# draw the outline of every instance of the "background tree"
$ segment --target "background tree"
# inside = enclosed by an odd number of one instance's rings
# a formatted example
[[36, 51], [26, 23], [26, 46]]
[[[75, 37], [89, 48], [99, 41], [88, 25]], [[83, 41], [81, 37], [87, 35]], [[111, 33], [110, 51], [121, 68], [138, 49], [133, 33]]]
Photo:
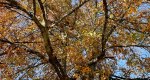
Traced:
[[[0, 59], [0, 76], [3, 80], [5, 78], [9, 80], [16, 79], [43, 79], [54, 80], [61, 79], [59, 80], [79, 79], [83, 80], [87, 79], [89, 80], [96, 79], [101, 80], [114, 79], [130, 79], [135, 77], [135, 79], [148, 79], [149, 74], [150, 60], [149, 56], [150, 38], [149, 8], [140, 8], [141, 6], [146, 5], [146, 7], [150, 7], [149, 1], [141, 0], [77, 0], [0, 0], [0, 18]], [[125, 66], [119, 66], [121, 60], [125, 62]], [[142, 54], [149, 55], [144, 57]], [[144, 53], [147, 51], [147, 54]]]

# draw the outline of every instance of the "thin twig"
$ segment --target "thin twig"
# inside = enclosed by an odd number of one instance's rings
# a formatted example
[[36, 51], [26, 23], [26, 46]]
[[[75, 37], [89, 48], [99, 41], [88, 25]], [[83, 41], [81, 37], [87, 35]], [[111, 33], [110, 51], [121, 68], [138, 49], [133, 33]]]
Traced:
[[66, 18], [67, 17], [73, 13], [81, 7], [86, 3], [91, 0], [85, 0], [85, 1], [80, 4], [80, 5], [76, 7], [66, 14], [61, 18], [57, 21], [56, 20], [55, 24], [51, 25], [51, 27], [55, 26], [56, 25]]
[[106, 49], [114, 48], [119, 47], [117, 48], [128, 47], [150, 47], [150, 45], [125, 45], [127, 46], [121, 45], [117, 45], [119, 46], [111, 46]]
[[49, 62], [44, 62], [39, 64], [38, 64], [34, 66], [33, 65], [29, 65], [28, 67], [18, 71], [19, 72], [14, 73], [17, 74], [26, 70], [37, 67], [44, 64], [48, 63]]
[[44, 43], [42, 42], [33, 42], [24, 41], [20, 42], [12, 42], [15, 43]]
[[25, 45], [21, 44], [22, 45], [16, 44], [6, 39], [0, 39], [0, 42], [8, 43], [16, 47], [21, 48], [22, 48], [28, 52], [36, 55], [42, 59], [46, 60], [45, 56], [43, 55], [41, 55], [43, 54], [30, 48]]

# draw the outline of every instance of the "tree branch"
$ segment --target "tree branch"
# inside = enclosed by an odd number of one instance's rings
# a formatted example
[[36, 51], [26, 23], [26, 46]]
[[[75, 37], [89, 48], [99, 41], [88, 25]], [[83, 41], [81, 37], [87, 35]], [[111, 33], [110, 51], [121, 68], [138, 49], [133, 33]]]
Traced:
[[21, 42], [12, 42], [15, 43], [44, 43], [42, 42], [32, 42], [25, 41]]
[[[120, 23], [124, 21], [125, 21], [132, 24], [138, 24], [136, 23], [130, 22], [125, 19], [122, 19], [122, 18], [118, 20], [112, 19], [111, 20], [115, 21], [117, 25], [119, 25], [126, 29], [131, 30], [144, 34], [150, 35], [150, 32], [144, 32], [138, 29], [126, 26], [122, 26]], [[144, 23], [139, 23], [142, 24]]]
[[28, 69], [34, 68], [44, 64], [47, 64], [49, 62], [44, 62], [39, 64], [32, 66], [34, 65], [29, 65], [28, 67], [18, 71], [19, 72], [14, 73], [17, 74], [24, 71]]
[[45, 22], [46, 28], [47, 26], [47, 22], [45, 9], [41, 0], [38, 0], [38, 2], [42, 11], [43, 17], [43, 18]]
[[[28, 15], [31, 19], [31, 20], [35, 22], [35, 23], [38, 27], [40, 30], [41, 34], [43, 38], [45, 49], [47, 53], [47, 54], [49, 57], [49, 63], [53, 65], [54, 68], [60, 79], [64, 79], [63, 78], [68, 76], [65, 74], [63, 69], [57, 58], [53, 53], [53, 51], [49, 37], [48, 31], [47, 27], [44, 27], [39, 21], [36, 17], [31, 14], [25, 9], [21, 7], [17, 1], [11, 0], [6, 0], [9, 2], [4, 5], [9, 8], [10, 10], [10, 8], [14, 8], [22, 11]], [[44, 56], [38, 52], [27, 47], [28, 46], [22, 45], [24, 46], [20, 46], [22, 47], [28, 52], [33, 53], [31, 54], [36, 54], [38, 56], [43, 59], [44, 58], [45, 60], [45, 56]], [[17, 45], [7, 40], [3, 41], [9, 43], [18, 47], [19, 46], [21, 45]], [[41, 6], [42, 8], [40, 9], [44, 8], [44, 6], [43, 8], [41, 4]]]
[[108, 34], [106, 38], [106, 42], [107, 42], [109, 38], [116, 28], [115, 24], [113, 27], [112, 25], [112, 27]]
[[28, 15], [28, 16], [32, 18], [34, 16], [32, 14], [27, 11], [27, 10], [20, 6], [22, 5], [17, 2], [18, 1], [12, 0], [6, 0], [8, 3], [1, 2], [1, 4], [5, 4], [5, 7], [9, 9], [12, 8], [14, 8], [22, 11]]
[[33, 0], [33, 6], [34, 16], [36, 16], [36, 0]]
[[67, 17], [73, 13], [81, 7], [86, 3], [91, 0], [85, 0], [85, 1], [81, 3], [81, 4], [70, 11], [57, 21], [56, 20], [55, 24], [52, 25], [52, 27], [56, 25], [66, 18]]
[[11, 9], [10, 10], [14, 12], [15, 12], [20, 15], [26, 18], [31, 20], [32, 19], [27, 16], [22, 14], [15, 10]]
[[22, 45], [16, 44], [6, 39], [0, 39], [0, 42], [7, 43], [8, 43], [16, 47], [21, 48], [22, 48], [28, 52], [29, 52], [36, 55], [42, 59], [45, 60], [47, 60], [44, 55], [43, 55], [39, 52], [32, 49], [31, 49], [25, 45]]
[[5, 0], [8, 2], [0, 2], [0, 4], [6, 5], [5, 6], [6, 8], [11, 9], [12, 8], [20, 10], [27, 14], [31, 19], [32, 20], [35, 22], [40, 29], [44, 26], [42, 25], [41, 24], [35, 16], [33, 16], [33, 14], [28, 12], [27, 10], [22, 7], [21, 6], [17, 1], [11, 0]]
[[[65, 74], [63, 69], [60, 63], [57, 58], [53, 53], [53, 49], [51, 45], [51, 42], [50, 41], [47, 27], [44, 27], [39, 21], [36, 17], [31, 14], [25, 9], [21, 7], [17, 1], [11, 0], [6, 0], [9, 2], [4, 5], [9, 8], [10, 10], [10, 8], [14, 8], [22, 11], [28, 15], [32, 20], [33, 21], [34, 21], [36, 25], [37, 25], [40, 30], [41, 34], [43, 38], [45, 49], [47, 53], [48, 57], [49, 55], [49, 60], [48, 60], [50, 64], [52, 64], [54, 68], [60, 79], [64, 79], [65, 76], [68, 80], [68, 76]], [[12, 45], [14, 45], [18, 47], [19, 46], [19, 47], [23, 47], [23, 49], [24, 49], [28, 52], [33, 53], [31, 54], [36, 54], [38, 56], [43, 59], [44, 58], [45, 60], [45, 56], [44, 56], [38, 52], [29, 48], [28, 47], [24, 45], [20, 46], [21, 45], [15, 44], [7, 40], [2, 40], [0, 41], [6, 42]], [[44, 7], [43, 8], [41, 4], [41, 8], [42, 10]], [[39, 1], [40, 5], [41, 3], [40, 0]], [[43, 16], [45, 14], [44, 12]]]
[[118, 48], [127, 47], [150, 47], [150, 45], [130, 45], [122, 46], [124, 45], [120, 45], [116, 46], [111, 46], [106, 49], [108, 49], [118, 47]]
[[103, 8], [105, 12], [105, 19], [103, 27], [102, 38], [101, 42], [102, 40], [101, 45], [102, 43], [102, 50], [100, 55], [96, 58], [98, 58], [98, 60], [103, 58], [105, 55], [105, 51], [106, 41], [105, 37], [106, 39], [105, 34], [106, 36], [106, 32], [108, 21], [108, 14], [107, 1], [105, 0], [103, 0]]
[[0, 56], [6, 55], [8, 53], [2, 52], [4, 53], [0, 53]]
[[108, 78], [111, 80], [121, 80], [119, 79], [123, 80], [121, 79], [126, 80], [149, 80], [149, 78], [132, 78], [134, 79], [130, 78], [127, 78], [114, 75], [112, 75]]
[[[29, 13], [27, 10], [20, 6], [18, 2], [13, 0], [7, 0], [8, 2], [6, 5], [6, 7], [10, 8], [8, 9], [12, 8], [20, 10], [27, 14], [31, 19], [33, 21], [34, 21], [40, 30], [41, 34], [42, 35], [45, 47], [45, 49], [49, 57], [49, 64], [50, 62], [53, 66], [60, 79], [66, 79], [64, 78], [68, 79], [68, 76], [65, 74], [63, 69], [60, 63], [57, 58], [53, 53], [53, 49], [51, 45], [50, 39], [49, 38], [48, 29], [41, 24], [38, 19], [34, 16], [32, 15], [34, 14]], [[85, 0], [84, 2], [77, 7], [71, 11], [66, 15], [64, 15], [61, 19], [56, 22], [57, 23], [61, 22], [61, 21], [71, 14], [78, 9], [84, 4], [89, 1], [91, 0]], [[25, 45], [21, 46], [24, 47], [27, 51], [35, 54], [41, 57], [39, 53], [38, 52], [26, 47]], [[43, 13], [43, 17], [45, 20], [46, 22], [46, 17], [43, 5], [41, 1], [42, 0], [38, 0], [39, 3], [42, 11]], [[13, 43], [9, 41], [9, 42], [7, 41], [8, 40], [4, 41], [9, 43], [13, 45], [19, 46], [21, 45], [15, 44]], [[42, 56], [42, 57], [46, 58], [43, 56]]]

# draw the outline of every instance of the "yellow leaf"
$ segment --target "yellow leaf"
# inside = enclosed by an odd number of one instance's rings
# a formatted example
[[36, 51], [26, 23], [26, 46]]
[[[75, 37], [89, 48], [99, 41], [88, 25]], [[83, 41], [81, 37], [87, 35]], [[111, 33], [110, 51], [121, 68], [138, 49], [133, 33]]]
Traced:
[[110, 18], [113, 18], [115, 16], [112, 14], [110, 14]]
[[128, 13], [129, 14], [135, 13], [137, 11], [135, 7], [130, 7]]
[[88, 73], [92, 70], [88, 67], [83, 67], [82, 72], [84, 73]]

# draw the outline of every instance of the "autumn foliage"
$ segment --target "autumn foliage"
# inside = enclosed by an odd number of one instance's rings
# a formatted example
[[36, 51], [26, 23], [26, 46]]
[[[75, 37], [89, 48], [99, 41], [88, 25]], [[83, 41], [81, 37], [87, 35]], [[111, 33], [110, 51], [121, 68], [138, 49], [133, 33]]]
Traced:
[[[145, 0], [0, 0], [0, 79], [13, 80], [21, 79], [56, 80], [101, 80], [134, 79], [148, 79], [150, 63], [150, 11], [150, 2]], [[146, 5], [145, 8], [140, 8], [144, 5]]]

